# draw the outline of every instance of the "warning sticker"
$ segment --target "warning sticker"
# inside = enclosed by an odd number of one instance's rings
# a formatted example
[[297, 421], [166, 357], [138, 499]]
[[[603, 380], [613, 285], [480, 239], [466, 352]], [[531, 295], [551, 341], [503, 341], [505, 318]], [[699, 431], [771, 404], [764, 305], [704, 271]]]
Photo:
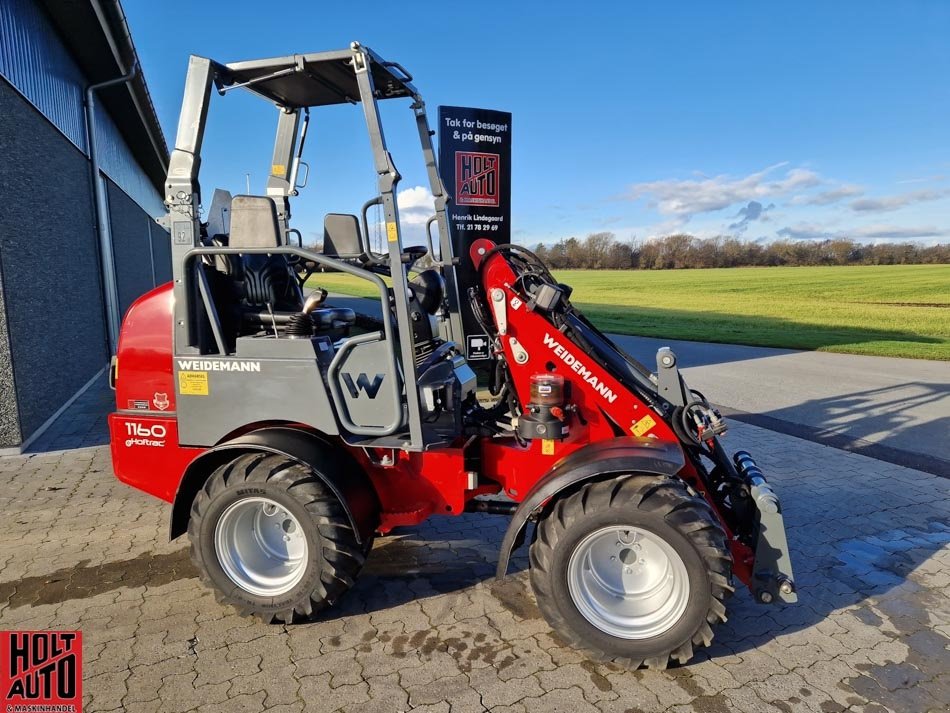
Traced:
[[179, 379], [179, 391], [181, 395], [194, 395], [207, 396], [209, 393], [208, 378], [208, 372], [188, 371], [179, 371], [178, 375]]
[[396, 242], [398, 239], [398, 235], [397, 226], [395, 222], [387, 222], [387, 238], [389, 242]]
[[555, 450], [555, 443], [553, 439], [542, 439], [542, 455], [553, 455]]
[[282, 164], [272, 164], [272, 175], [278, 177], [282, 177], [286, 176], [286, 165]]
[[639, 437], [643, 435], [656, 425], [656, 422], [649, 414], [632, 425], [630, 430], [634, 435]]
[[476, 360], [484, 360], [490, 358], [490, 341], [487, 335], [482, 334], [467, 335], [466, 354], [466, 359], [471, 361]]

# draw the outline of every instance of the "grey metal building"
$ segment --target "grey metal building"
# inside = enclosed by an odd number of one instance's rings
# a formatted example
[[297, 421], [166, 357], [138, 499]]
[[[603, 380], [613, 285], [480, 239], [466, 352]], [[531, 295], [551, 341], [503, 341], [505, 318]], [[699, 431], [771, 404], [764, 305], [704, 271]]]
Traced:
[[161, 195], [167, 161], [167, 150], [119, 0], [0, 0], [0, 453], [23, 449], [77, 396], [103, 374], [112, 352], [122, 314], [136, 297], [171, 278], [168, 234], [153, 220], [164, 212]]

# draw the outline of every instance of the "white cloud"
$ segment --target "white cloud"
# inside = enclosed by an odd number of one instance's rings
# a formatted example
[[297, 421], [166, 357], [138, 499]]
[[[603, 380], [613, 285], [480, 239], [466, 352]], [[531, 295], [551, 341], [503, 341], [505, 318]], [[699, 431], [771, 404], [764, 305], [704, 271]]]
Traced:
[[861, 186], [850, 184], [844, 184], [837, 187], [810, 195], [799, 195], [792, 198], [788, 203], [792, 205], [806, 205], [823, 206], [833, 204], [845, 199], [863, 195], [864, 190]]
[[935, 175], [911, 178], [897, 181], [896, 184], [910, 184], [943, 181], [947, 179], [947, 176], [943, 174], [937, 174]]
[[821, 184], [819, 175], [807, 169], [795, 168], [787, 170], [782, 177], [770, 180], [769, 175], [788, 164], [783, 162], [738, 179], [725, 174], [700, 180], [690, 179], [671, 179], [634, 184], [627, 195], [633, 200], [647, 197], [651, 206], [663, 215], [688, 216], [721, 210], [733, 205], [767, 197], [780, 195]]
[[938, 200], [950, 196], [950, 189], [936, 190], [925, 189], [889, 196], [874, 198], [868, 198], [852, 201], [849, 205], [854, 212], [888, 212], [898, 210], [907, 206], [923, 202]]
[[775, 233], [781, 238], [785, 238], [795, 240], [822, 239], [832, 237], [833, 233], [828, 229], [813, 223], [802, 222], [780, 229]]
[[431, 216], [435, 214], [434, 198], [428, 188], [421, 186], [415, 186], [398, 191], [397, 202], [400, 220], [405, 225], [424, 225]]
[[853, 237], [857, 239], [920, 239], [950, 236], [950, 230], [938, 228], [934, 226], [899, 226], [884, 224], [874, 224], [862, 226], [848, 231], [840, 231], [843, 237]]
[[782, 238], [797, 240], [840, 238], [849, 238], [862, 241], [887, 240], [922, 240], [950, 236], [950, 230], [938, 228], [934, 226], [902, 226], [887, 224], [871, 224], [845, 229], [832, 230], [813, 223], [798, 223], [778, 230], [777, 235]]
[[429, 189], [423, 186], [416, 186], [400, 190], [397, 195], [397, 202], [401, 210], [411, 210], [417, 208], [428, 208], [434, 211], [434, 199]]
[[[415, 186], [398, 191], [396, 198], [399, 211], [402, 241], [404, 246], [426, 244], [425, 223], [435, 214], [434, 199], [430, 191], [425, 186]], [[382, 207], [378, 206], [368, 210], [369, 240], [374, 250], [378, 252], [383, 250], [386, 230]], [[438, 233], [434, 227], [432, 233]]]

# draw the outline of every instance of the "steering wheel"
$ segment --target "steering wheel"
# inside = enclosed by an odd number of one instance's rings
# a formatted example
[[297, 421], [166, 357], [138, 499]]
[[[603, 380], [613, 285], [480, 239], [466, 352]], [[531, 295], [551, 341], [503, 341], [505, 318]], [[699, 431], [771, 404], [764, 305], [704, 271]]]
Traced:
[[424, 246], [406, 246], [404, 249], [404, 254], [408, 255], [413, 261], [415, 261], [425, 256], [428, 252], [428, 248]]

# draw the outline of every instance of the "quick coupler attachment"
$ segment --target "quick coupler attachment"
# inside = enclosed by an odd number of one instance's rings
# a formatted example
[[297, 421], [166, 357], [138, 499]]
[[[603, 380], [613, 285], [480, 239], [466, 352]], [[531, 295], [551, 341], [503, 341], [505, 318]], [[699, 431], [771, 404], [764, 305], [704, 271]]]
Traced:
[[737, 451], [733, 457], [738, 473], [747, 484], [756, 509], [757, 533], [753, 571], [752, 591], [757, 601], [766, 604], [775, 602], [794, 603], [798, 600], [793, 575], [780, 501], [750, 454], [744, 451]]

